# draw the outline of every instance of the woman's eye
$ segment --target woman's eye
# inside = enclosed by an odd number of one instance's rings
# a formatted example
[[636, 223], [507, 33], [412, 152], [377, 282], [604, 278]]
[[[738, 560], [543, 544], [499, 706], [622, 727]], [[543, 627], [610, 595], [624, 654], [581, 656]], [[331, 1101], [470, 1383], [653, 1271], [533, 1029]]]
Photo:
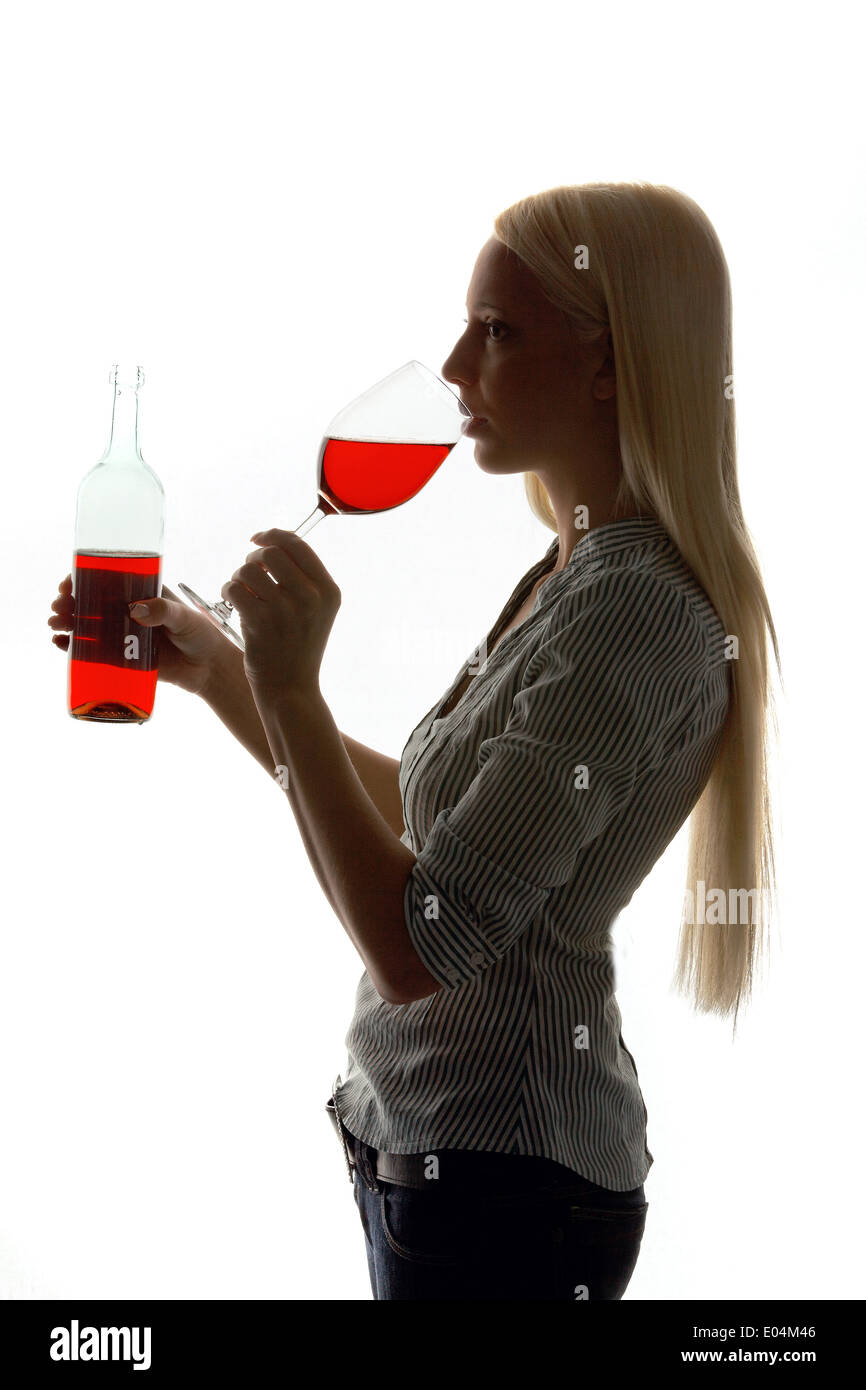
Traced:
[[[488, 320], [482, 325], [486, 331], [492, 328], [502, 330], [506, 330], [506, 325], [496, 320]], [[491, 341], [498, 342], [502, 340], [500, 335], [489, 339]], [[468, 320], [464, 318], [463, 322], [468, 324]]]

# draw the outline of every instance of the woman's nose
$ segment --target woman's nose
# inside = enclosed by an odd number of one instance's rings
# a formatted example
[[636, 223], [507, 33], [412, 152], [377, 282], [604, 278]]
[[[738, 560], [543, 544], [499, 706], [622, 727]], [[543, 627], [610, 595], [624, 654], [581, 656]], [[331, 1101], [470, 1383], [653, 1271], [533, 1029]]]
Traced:
[[459, 354], [459, 347], [456, 346], [442, 364], [440, 371], [442, 378], [454, 385], [463, 384], [467, 382], [471, 374], [470, 364]]

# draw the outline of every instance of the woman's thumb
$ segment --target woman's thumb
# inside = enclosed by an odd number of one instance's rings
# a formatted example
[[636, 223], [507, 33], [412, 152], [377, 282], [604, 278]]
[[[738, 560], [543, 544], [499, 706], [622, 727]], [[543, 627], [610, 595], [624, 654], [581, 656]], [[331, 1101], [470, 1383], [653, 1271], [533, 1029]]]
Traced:
[[140, 622], [147, 624], [154, 616], [154, 607], [157, 602], [157, 599], [149, 599], [146, 604], [144, 601], [130, 602], [128, 606], [131, 616]]
[[[171, 631], [178, 626], [187, 611], [185, 606], [173, 595], [173, 602], [163, 597], [155, 597], [137, 601], [130, 601], [129, 610], [132, 617], [143, 626], [156, 625], [163, 625]], [[163, 585], [163, 594], [172, 592]]]

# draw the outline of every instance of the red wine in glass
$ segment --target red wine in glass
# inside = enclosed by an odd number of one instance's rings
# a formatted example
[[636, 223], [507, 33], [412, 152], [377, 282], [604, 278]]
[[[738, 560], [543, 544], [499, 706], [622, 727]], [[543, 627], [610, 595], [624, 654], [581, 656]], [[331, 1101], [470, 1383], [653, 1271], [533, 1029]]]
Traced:
[[379, 442], [326, 437], [322, 443], [319, 459], [319, 499], [330, 504], [334, 512], [345, 514], [373, 513], [391, 509], [408, 501], [421, 490], [454, 446], [454, 443]]
[[[420, 363], [412, 360], [364, 393], [335, 416], [320, 447], [318, 466], [318, 505], [294, 533], [302, 537], [327, 515], [371, 514], [399, 507], [417, 494], [426, 484], [462, 436], [473, 415], [443, 381]], [[191, 602], [243, 651], [243, 639], [228, 622], [234, 607], [224, 599], [210, 605], [182, 582], [177, 586]]]

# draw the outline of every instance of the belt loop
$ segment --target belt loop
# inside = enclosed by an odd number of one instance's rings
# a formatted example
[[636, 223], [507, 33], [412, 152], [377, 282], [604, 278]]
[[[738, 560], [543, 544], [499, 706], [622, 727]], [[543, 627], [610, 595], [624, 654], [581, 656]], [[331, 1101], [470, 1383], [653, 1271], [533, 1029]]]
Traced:
[[376, 1152], [362, 1141], [354, 1136], [344, 1125], [340, 1117], [335, 1093], [342, 1081], [339, 1073], [332, 1087], [332, 1097], [339, 1133], [343, 1148], [350, 1180], [354, 1184], [353, 1169], [356, 1168], [370, 1191], [376, 1195], [382, 1191], [376, 1181], [375, 1162], [371, 1163], [370, 1154]]
[[350, 1182], [354, 1187], [353, 1162], [354, 1153], [350, 1158], [350, 1142], [347, 1136], [349, 1132], [345, 1128], [340, 1117], [336, 1099], [336, 1090], [341, 1081], [339, 1073], [332, 1087], [332, 1098], [338, 1131], [343, 1150]]
[[370, 1191], [377, 1195], [381, 1190], [376, 1180], [375, 1161], [371, 1162], [371, 1154], [376, 1153], [367, 1144], [360, 1140], [356, 1140], [357, 1148], [356, 1152], [358, 1164], [364, 1176]]

